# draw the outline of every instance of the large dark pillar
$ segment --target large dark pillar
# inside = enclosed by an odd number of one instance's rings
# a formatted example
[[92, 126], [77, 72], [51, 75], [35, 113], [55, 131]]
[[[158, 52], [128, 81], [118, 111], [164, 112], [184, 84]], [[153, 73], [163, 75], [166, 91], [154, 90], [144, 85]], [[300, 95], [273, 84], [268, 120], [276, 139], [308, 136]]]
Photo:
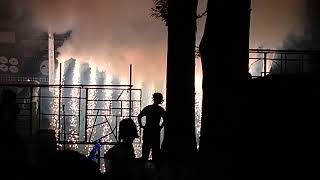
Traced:
[[247, 0], [236, 1], [208, 0], [208, 12], [204, 34], [200, 46], [200, 52], [202, 61], [203, 75], [203, 95], [202, 124], [200, 142], [200, 152], [203, 162], [207, 162], [211, 166], [203, 166], [204, 172], [221, 179], [231, 179], [235, 168], [235, 162], [237, 151], [237, 123], [242, 118], [243, 112], [241, 108], [246, 109], [246, 101], [242, 99], [241, 89], [245, 84], [248, 77], [248, 63], [249, 59], [248, 55], [249, 43], [250, 17], [251, 1]]
[[194, 157], [196, 150], [195, 125], [195, 111], [194, 107], [195, 103], [195, 89], [194, 85], [195, 69], [195, 46], [196, 32], [197, 0], [169, 0], [168, 9], [168, 41], [167, 64], [167, 84], [166, 97], [167, 123], [165, 127], [165, 134], [163, 148], [169, 158], [178, 162], [181, 160], [187, 160], [187, 157]]

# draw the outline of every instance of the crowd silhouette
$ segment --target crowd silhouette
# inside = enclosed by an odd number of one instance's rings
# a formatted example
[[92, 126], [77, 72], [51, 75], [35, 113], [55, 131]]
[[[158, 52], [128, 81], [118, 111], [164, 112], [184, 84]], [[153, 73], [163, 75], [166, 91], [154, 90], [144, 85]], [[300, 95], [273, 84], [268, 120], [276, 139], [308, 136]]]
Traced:
[[[260, 92], [255, 92], [254, 96], [247, 96], [250, 100], [243, 103], [241, 107], [234, 107], [234, 113], [228, 118], [239, 117], [246, 117], [250, 120], [244, 122], [236, 121], [238, 127], [245, 127], [234, 129], [233, 133], [237, 134], [229, 146], [236, 146], [232, 152], [234, 159], [229, 169], [223, 169], [223, 164], [219, 166], [213, 166], [214, 161], [203, 155], [200, 148], [195, 157], [188, 156], [183, 163], [190, 163], [186, 165], [178, 161], [178, 165], [165, 162], [166, 158], [162, 158], [160, 146], [160, 130], [166, 127], [166, 112], [160, 105], [163, 99], [162, 95], [157, 93], [153, 95], [154, 103], [144, 108], [139, 115], [138, 124], [144, 130], [143, 137], [143, 145], [142, 157], [137, 157], [133, 143], [135, 139], [139, 138], [138, 128], [132, 118], [123, 118], [119, 124], [119, 142], [108, 150], [104, 156], [105, 168], [102, 172], [101, 167], [93, 157], [95, 153], [88, 155], [72, 150], [57, 150], [57, 146], [51, 146], [57, 142], [48, 143], [48, 139], [42, 138], [35, 140], [20, 135], [16, 128], [17, 117], [20, 110], [16, 98], [16, 93], [10, 89], [1, 91], [0, 115], [1, 119], [0, 134], [2, 138], [1, 159], [1, 176], [6, 177], [22, 178], [26, 179], [36, 177], [42, 178], [47, 177], [65, 179], [89, 177], [99, 179], [117, 180], [128, 179], [132, 180], [193, 179], [208, 179], [206, 175], [212, 175], [212, 179], [224, 179], [213, 175], [222, 173], [231, 180], [233, 173], [264, 176], [268, 173], [272, 176], [277, 173], [290, 174], [293, 169], [298, 173], [305, 175], [302, 165], [308, 169], [313, 167], [309, 161], [314, 159], [316, 137], [317, 129], [316, 122], [310, 121], [318, 111], [313, 102], [319, 102], [320, 98], [317, 93], [317, 97], [304, 88], [307, 83], [303, 78], [299, 81], [277, 80], [273, 76], [273, 81], [265, 82], [272, 87], [263, 91], [267, 92], [274, 87], [282, 88], [283, 90], [290, 89], [291, 93], [286, 95], [278, 94], [275, 99], [281, 99], [285, 102], [271, 106], [284, 111], [279, 113], [274, 118], [272, 113], [260, 118], [261, 113], [274, 101], [265, 103], [262, 107], [252, 107], [251, 117], [247, 117], [247, 113], [242, 109], [248, 107], [245, 103], [252, 102], [254, 98], [258, 96]], [[227, 162], [221, 154], [210, 151], [212, 148], [205, 149], [206, 152], [217, 155], [216, 162]], [[292, 98], [295, 92], [303, 92], [304, 96]], [[263, 81], [253, 81], [253, 83], [259, 83], [259, 87], [264, 87]], [[40, 133], [50, 133], [54, 139], [54, 130]], [[274, 94], [266, 94], [269, 99], [275, 98]], [[270, 132], [271, 129], [274, 136], [264, 136]], [[283, 170], [284, 165], [290, 167], [288, 171]], [[218, 148], [225, 148], [229, 144], [224, 144]], [[295, 86], [296, 82], [305, 86]], [[152, 149], [152, 159], [148, 158]], [[303, 103], [303, 107], [296, 105]], [[145, 122], [141, 119], [146, 116]], [[260, 121], [255, 121], [258, 116]], [[32, 147], [35, 143], [37, 148]], [[154, 154], [155, 148], [158, 153]], [[291, 87], [295, 87], [294, 92]], [[268, 124], [265, 122], [274, 122]], [[278, 125], [273, 127], [274, 123]], [[307, 114], [304, 112], [312, 112]]]
[[[147, 107], [143, 110], [139, 116], [139, 124], [143, 116], [147, 116], [145, 128], [144, 140], [146, 140], [143, 146], [143, 154], [141, 158], [136, 158], [133, 142], [136, 138], [139, 138], [137, 127], [132, 118], [126, 118], [120, 121], [119, 126], [119, 139], [118, 143], [109, 149], [104, 155], [105, 165], [105, 169], [104, 173], [101, 172], [100, 165], [91, 157], [92, 155], [87, 156], [76, 151], [67, 149], [63, 150], [57, 150], [57, 147], [46, 147], [46, 140], [40, 139], [32, 141], [38, 145], [38, 151], [34, 151], [37, 154], [36, 159], [31, 158], [29, 140], [20, 136], [16, 129], [16, 122], [19, 111], [19, 107], [16, 101], [16, 94], [14, 90], [8, 89], [2, 91], [1, 96], [1, 104], [0, 104], [2, 127], [0, 133], [4, 140], [4, 148], [0, 148], [3, 157], [2, 164], [3, 175], [7, 175], [11, 177], [26, 178], [50, 176], [52, 178], [62, 178], [89, 177], [103, 179], [137, 179], [141, 180], [146, 179], [158, 179], [160, 171], [156, 167], [154, 159], [159, 158], [160, 150], [160, 129], [164, 126], [164, 122], [160, 125], [160, 118], [164, 116], [165, 110], [159, 106], [163, 100], [162, 94], [156, 92], [153, 97], [155, 103]], [[151, 147], [156, 154], [151, 160], [148, 159]], [[155, 130], [151, 128], [157, 128], [156, 133], [147, 132], [149, 130]], [[154, 123], [158, 124], [156, 127]]]

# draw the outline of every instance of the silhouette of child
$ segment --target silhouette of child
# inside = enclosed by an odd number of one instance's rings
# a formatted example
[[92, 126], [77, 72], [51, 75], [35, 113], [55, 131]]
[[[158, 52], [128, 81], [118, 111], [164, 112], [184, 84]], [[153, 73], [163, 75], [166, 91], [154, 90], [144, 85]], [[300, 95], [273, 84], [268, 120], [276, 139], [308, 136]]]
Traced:
[[132, 143], [133, 143], [134, 139], [139, 137], [138, 135], [136, 126], [132, 119], [128, 118], [129, 119], [124, 119], [120, 122], [119, 131], [119, 135], [120, 143], [116, 145], [107, 151], [104, 157], [107, 163], [106, 166], [106, 173], [110, 175], [112, 177], [110, 178], [119, 179], [126, 179], [130, 176], [131, 172], [130, 171], [131, 167], [133, 164], [135, 159], [135, 155], [134, 150]]

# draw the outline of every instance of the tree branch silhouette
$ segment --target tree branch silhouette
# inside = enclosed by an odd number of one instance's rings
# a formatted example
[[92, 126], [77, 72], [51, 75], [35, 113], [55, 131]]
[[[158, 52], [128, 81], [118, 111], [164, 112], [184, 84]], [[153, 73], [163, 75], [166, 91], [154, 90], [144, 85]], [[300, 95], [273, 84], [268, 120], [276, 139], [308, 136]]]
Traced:
[[[161, 20], [167, 24], [168, 16], [168, 0], [154, 0], [155, 7], [151, 8], [152, 11], [151, 16], [157, 19], [161, 18]], [[206, 9], [204, 12], [198, 15], [197, 14], [197, 19], [199, 19], [207, 15], [208, 10]]]

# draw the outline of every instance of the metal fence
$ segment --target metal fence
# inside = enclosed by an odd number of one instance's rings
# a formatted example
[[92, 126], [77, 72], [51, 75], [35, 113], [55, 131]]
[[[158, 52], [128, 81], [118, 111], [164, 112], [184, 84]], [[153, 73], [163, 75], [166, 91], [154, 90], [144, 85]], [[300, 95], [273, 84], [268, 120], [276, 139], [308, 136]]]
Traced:
[[259, 49], [249, 49], [249, 68], [253, 77], [258, 77], [265, 76], [269, 74], [287, 74], [306, 73], [311, 72], [320, 67], [320, 51], [309, 51], [287, 50], [281, 50]]

